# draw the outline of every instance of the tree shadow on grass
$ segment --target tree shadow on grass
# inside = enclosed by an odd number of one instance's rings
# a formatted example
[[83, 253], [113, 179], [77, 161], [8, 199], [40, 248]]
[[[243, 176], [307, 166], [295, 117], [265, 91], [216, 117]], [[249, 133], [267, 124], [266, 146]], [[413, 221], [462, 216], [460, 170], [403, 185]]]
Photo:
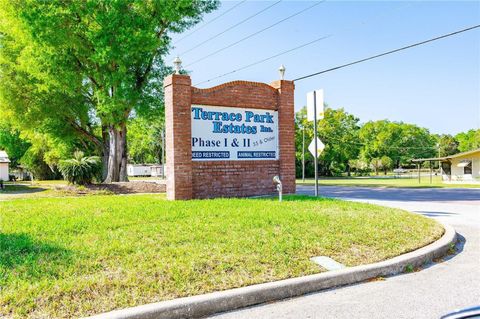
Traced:
[[11, 185], [7, 184], [5, 188], [5, 189], [0, 191], [0, 194], [10, 194], [8, 195], [22, 194], [35, 193], [42, 192], [48, 190], [47, 188], [37, 187], [38, 186], [18, 185]]
[[26, 234], [8, 234], [0, 233], [0, 272], [4, 273], [5, 278], [0, 279], [0, 281], [7, 280], [8, 274], [25, 279], [37, 279], [45, 277], [57, 277], [59, 270], [63, 268], [71, 262], [72, 256], [71, 251], [56, 245], [35, 240]]

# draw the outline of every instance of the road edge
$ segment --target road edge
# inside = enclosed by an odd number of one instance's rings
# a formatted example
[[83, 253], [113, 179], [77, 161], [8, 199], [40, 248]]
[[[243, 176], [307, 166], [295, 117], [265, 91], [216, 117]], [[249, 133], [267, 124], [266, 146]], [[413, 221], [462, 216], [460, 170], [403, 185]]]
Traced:
[[442, 222], [445, 231], [441, 238], [430, 244], [411, 252], [377, 263], [352, 267], [323, 273], [259, 284], [194, 296], [181, 298], [122, 309], [95, 315], [87, 318], [96, 319], [157, 319], [198, 318], [255, 305], [299, 296], [327, 289], [361, 282], [372, 278], [396, 275], [409, 269], [419, 267], [447, 254], [450, 248], [456, 243], [457, 235], [453, 227]]

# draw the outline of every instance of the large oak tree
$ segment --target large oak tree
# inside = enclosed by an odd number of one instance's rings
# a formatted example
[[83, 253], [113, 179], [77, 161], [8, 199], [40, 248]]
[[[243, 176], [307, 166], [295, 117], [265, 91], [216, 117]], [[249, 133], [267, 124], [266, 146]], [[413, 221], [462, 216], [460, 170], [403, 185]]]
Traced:
[[147, 113], [149, 108], [160, 107], [163, 77], [167, 71], [163, 59], [171, 46], [170, 34], [181, 32], [200, 21], [202, 15], [215, 9], [218, 5], [218, 0], [72, 0], [68, 1], [0, 0], [0, 107], [12, 111], [19, 124], [34, 128], [40, 126], [62, 134], [71, 132], [95, 145], [104, 158], [106, 182], [126, 180], [127, 148], [127, 122], [132, 113]]

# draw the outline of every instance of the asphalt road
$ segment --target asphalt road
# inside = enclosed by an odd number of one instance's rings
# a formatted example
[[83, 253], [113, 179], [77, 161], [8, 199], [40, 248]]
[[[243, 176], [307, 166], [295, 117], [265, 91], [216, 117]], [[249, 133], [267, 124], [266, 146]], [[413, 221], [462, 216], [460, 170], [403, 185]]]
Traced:
[[[432, 264], [420, 271], [391, 277], [381, 281], [375, 281], [348, 286], [268, 304], [260, 305], [211, 317], [217, 319], [264, 318], [369, 318], [437, 318], [458, 308], [480, 305], [480, 189], [429, 189], [342, 187], [327, 186], [319, 188], [321, 195], [400, 208], [422, 214], [448, 223], [454, 227], [459, 235], [460, 240], [457, 246], [457, 254], [447, 257], [444, 261]], [[298, 186], [298, 193], [313, 194], [313, 186]]]

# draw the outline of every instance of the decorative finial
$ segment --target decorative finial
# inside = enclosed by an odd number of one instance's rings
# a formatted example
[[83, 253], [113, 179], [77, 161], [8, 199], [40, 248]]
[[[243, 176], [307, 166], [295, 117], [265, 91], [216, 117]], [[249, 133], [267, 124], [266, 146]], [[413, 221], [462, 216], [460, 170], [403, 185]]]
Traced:
[[284, 80], [285, 71], [286, 69], [284, 65], [283, 64], [279, 67], [280, 79], [283, 80]]
[[182, 61], [181, 61], [179, 57], [177, 56], [173, 61], [173, 62], [175, 69], [175, 74], [180, 74], [181, 66]]

